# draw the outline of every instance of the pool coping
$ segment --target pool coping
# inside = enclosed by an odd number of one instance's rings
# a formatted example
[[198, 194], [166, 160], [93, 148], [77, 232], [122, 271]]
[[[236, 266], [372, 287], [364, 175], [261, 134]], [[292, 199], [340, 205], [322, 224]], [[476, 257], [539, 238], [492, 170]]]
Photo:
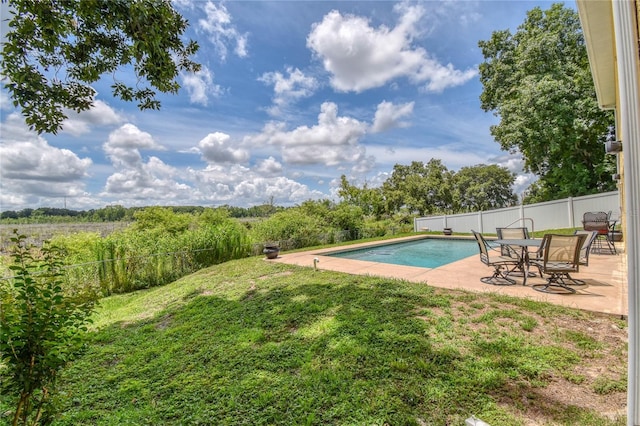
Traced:
[[571, 276], [585, 281], [587, 285], [575, 287], [577, 294], [569, 295], [546, 294], [533, 290], [530, 285], [546, 281], [539, 277], [528, 278], [526, 286], [522, 286], [520, 281], [514, 286], [495, 286], [482, 283], [479, 278], [492, 274], [492, 269], [481, 263], [478, 254], [435, 268], [405, 266], [327, 256], [328, 253], [340, 251], [395, 243], [405, 241], [433, 238], [444, 239], [472, 239], [465, 236], [449, 236], [417, 235], [412, 236], [296, 252], [283, 252], [275, 259], [265, 261], [282, 263], [314, 268], [320, 272], [326, 270], [341, 272], [357, 275], [366, 275], [398, 279], [424, 284], [434, 287], [477, 292], [501, 294], [541, 301], [584, 310], [626, 317], [628, 315], [627, 272], [626, 255], [619, 250], [617, 254], [606, 254], [590, 253], [589, 267], [581, 267], [580, 272]]

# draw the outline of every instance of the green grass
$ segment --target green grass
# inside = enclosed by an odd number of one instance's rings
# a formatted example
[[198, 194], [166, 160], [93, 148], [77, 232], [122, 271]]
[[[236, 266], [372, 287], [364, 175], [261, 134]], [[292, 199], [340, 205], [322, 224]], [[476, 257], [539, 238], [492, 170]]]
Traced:
[[[597, 412], [538, 396], [548, 383], [563, 377], [582, 383], [586, 380], [579, 374], [585, 353], [604, 350], [601, 344], [588, 336], [559, 328], [563, 318], [572, 323], [590, 318], [589, 314], [523, 299], [438, 290], [425, 285], [302, 268], [251, 258], [210, 267], [165, 286], [104, 299], [96, 316], [85, 353], [65, 370], [59, 381], [61, 414], [55, 425], [245, 425], [461, 425], [471, 414], [494, 426], [531, 424], [526, 405], [545, 404], [538, 424], [625, 425], [625, 418], [610, 420]], [[590, 384], [595, 396], [625, 391], [626, 384], [617, 378]], [[1, 396], [0, 412], [9, 409]], [[617, 348], [622, 364], [627, 352]]]

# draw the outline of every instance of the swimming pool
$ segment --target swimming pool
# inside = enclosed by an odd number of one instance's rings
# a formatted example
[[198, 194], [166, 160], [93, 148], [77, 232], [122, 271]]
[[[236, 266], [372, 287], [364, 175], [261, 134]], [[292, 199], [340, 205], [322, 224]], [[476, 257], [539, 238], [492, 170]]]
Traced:
[[350, 259], [394, 264], [398, 265], [434, 268], [440, 266], [460, 260], [478, 253], [478, 246], [475, 240], [426, 238], [418, 240], [350, 250], [328, 253], [328, 256]]

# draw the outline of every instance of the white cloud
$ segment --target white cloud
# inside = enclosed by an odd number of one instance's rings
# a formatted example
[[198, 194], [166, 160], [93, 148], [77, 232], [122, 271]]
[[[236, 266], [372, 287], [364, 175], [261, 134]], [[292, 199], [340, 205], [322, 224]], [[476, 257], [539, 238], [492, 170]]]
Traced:
[[139, 163], [134, 167], [120, 168], [120, 170], [108, 177], [102, 196], [111, 197], [123, 197], [128, 200], [140, 200], [148, 202], [153, 199], [152, 205], [161, 200], [168, 204], [172, 204], [177, 200], [186, 200], [192, 198], [191, 188], [186, 184], [180, 183], [173, 178], [179, 174], [177, 169], [164, 163], [156, 157], [151, 157], [147, 163]]
[[323, 17], [322, 22], [314, 24], [311, 32], [307, 38], [307, 45], [320, 59], [323, 63], [325, 70], [331, 73], [331, 84], [336, 90], [344, 92], [359, 92], [384, 85], [399, 77], [406, 77], [415, 84], [424, 84], [425, 91], [439, 92], [448, 87], [460, 85], [474, 77], [478, 73], [474, 68], [464, 71], [456, 70], [451, 64], [443, 65], [431, 57], [425, 49], [413, 45], [414, 38], [420, 33], [415, 26], [425, 13], [421, 5], [405, 6], [394, 9], [402, 14], [396, 27], [390, 29], [386, 26], [372, 27], [367, 19], [353, 15], [343, 15], [335, 9]]
[[172, 204], [177, 200], [188, 200], [191, 196], [190, 188], [187, 184], [177, 181], [180, 174], [178, 169], [165, 163], [154, 155], [145, 163], [139, 149], [154, 150], [165, 150], [162, 146], [156, 143], [150, 134], [142, 131], [132, 124], [126, 124], [110, 134], [107, 141], [103, 145], [104, 151], [110, 159], [116, 171], [107, 178], [104, 189], [100, 196], [107, 197], [118, 197], [126, 204], [136, 204], [143, 202], [154, 204], [159, 202]]
[[103, 126], [116, 125], [121, 123], [125, 120], [122, 115], [114, 110], [106, 103], [100, 100], [96, 100], [92, 108], [86, 111], [79, 113], [72, 111], [64, 111], [68, 117], [62, 124], [62, 131], [77, 136], [91, 132], [91, 127], [96, 126]]
[[399, 105], [395, 105], [391, 102], [384, 101], [378, 105], [375, 115], [374, 121], [371, 129], [375, 134], [396, 127], [408, 127], [410, 123], [400, 120], [404, 117], [411, 115], [413, 112], [414, 102], [407, 103]]
[[227, 166], [209, 165], [205, 170], [189, 170], [192, 179], [196, 184], [200, 199], [217, 204], [233, 203], [233, 205], [254, 205], [268, 202], [272, 197], [277, 203], [290, 204], [299, 203], [309, 199], [319, 199], [325, 197], [321, 192], [310, 189], [305, 185], [283, 176], [269, 177], [263, 176], [264, 171], [259, 168], [253, 169], [238, 165]]
[[110, 133], [107, 141], [103, 145], [103, 149], [112, 162], [117, 167], [136, 167], [143, 161], [139, 149], [158, 150], [164, 150], [164, 148], [155, 142], [150, 134], [142, 131], [132, 124], [128, 123]]
[[218, 132], [209, 134], [198, 143], [198, 148], [207, 162], [214, 163], [241, 163], [246, 162], [249, 158], [249, 153], [245, 150], [241, 148], [235, 148], [231, 146], [232, 143], [229, 135]]
[[130, 149], [148, 149], [163, 150], [164, 148], [155, 142], [151, 134], [140, 130], [134, 124], [127, 123], [111, 133], [106, 144], [110, 148], [116, 147]]
[[76, 196], [85, 194], [84, 189], [84, 179], [88, 177], [88, 171], [92, 164], [92, 160], [88, 158], [80, 158], [74, 153], [67, 149], [61, 149], [51, 146], [44, 138], [29, 130], [20, 114], [12, 112], [2, 124], [2, 133], [0, 139], [0, 180], [2, 188], [2, 199], [3, 205], [11, 205], [20, 200], [27, 201], [33, 204], [38, 203], [39, 197], [55, 197]]
[[255, 168], [255, 171], [259, 174], [263, 176], [277, 176], [283, 174], [283, 167], [281, 163], [277, 161], [274, 157], [270, 156], [270, 157], [259, 162]]
[[365, 148], [358, 145], [359, 140], [365, 135], [368, 125], [353, 118], [347, 117], [339, 117], [336, 103], [326, 102], [321, 105], [321, 111], [318, 117], [318, 124], [312, 127], [300, 126], [291, 131], [286, 131], [283, 123], [270, 123], [265, 126], [261, 134], [245, 138], [245, 142], [251, 144], [267, 143], [281, 147], [282, 157], [285, 163], [300, 164], [323, 164], [327, 166], [335, 166], [341, 163], [347, 163], [358, 162], [365, 154]]
[[220, 85], [213, 84], [213, 76], [209, 69], [205, 66], [202, 66], [201, 70], [195, 73], [187, 74], [182, 74], [182, 84], [189, 94], [190, 102], [193, 103], [207, 106], [210, 94], [217, 98], [223, 91]]
[[492, 159], [492, 162], [502, 167], [506, 168], [517, 176], [514, 183], [514, 193], [520, 195], [526, 191], [531, 184], [538, 180], [537, 176], [531, 173], [524, 172], [524, 158], [519, 154], [508, 154]]
[[263, 74], [258, 80], [274, 86], [274, 91], [273, 106], [267, 111], [272, 115], [279, 115], [282, 109], [291, 103], [299, 99], [311, 96], [317, 88], [318, 84], [315, 78], [306, 75], [297, 68], [287, 67], [286, 70], [288, 77], [279, 72], [271, 72]]
[[225, 6], [221, 4], [216, 5], [213, 1], [207, 1], [203, 7], [206, 17], [198, 20], [198, 28], [204, 31], [208, 36], [210, 41], [216, 49], [222, 61], [225, 61], [228, 53], [226, 42], [235, 43], [234, 53], [240, 58], [248, 56], [247, 47], [247, 34], [240, 34], [232, 23], [232, 18]]

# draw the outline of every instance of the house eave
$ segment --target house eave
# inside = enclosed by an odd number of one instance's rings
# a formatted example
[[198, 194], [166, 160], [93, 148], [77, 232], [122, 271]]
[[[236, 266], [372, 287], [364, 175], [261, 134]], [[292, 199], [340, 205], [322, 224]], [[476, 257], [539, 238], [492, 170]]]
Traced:
[[587, 51], [599, 106], [604, 109], [615, 109], [617, 100], [615, 65], [616, 61], [613, 24], [613, 16], [612, 5], [610, 1], [594, 0], [577, 0], [576, 3], [585, 38]]

